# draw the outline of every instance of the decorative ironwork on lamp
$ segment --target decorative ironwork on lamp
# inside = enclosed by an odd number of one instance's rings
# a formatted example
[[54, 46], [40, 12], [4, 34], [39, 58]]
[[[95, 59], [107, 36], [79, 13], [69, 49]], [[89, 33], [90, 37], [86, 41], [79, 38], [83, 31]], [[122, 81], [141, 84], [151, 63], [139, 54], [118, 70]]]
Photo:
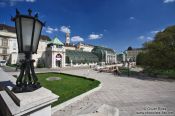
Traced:
[[35, 14], [35, 16], [32, 16], [32, 11], [30, 8], [28, 11], [29, 14], [27, 15], [20, 14], [20, 13], [16, 8], [16, 16], [11, 18], [13, 22], [14, 20], [15, 24], [17, 38], [18, 46], [19, 53], [24, 53], [25, 55], [25, 59], [23, 60], [21, 60], [21, 65], [20, 69], [21, 69], [19, 77], [17, 78], [16, 85], [12, 90], [13, 91], [16, 93], [27, 92], [33, 91], [41, 87], [39, 83], [36, 75], [34, 70], [34, 66], [33, 64], [35, 61], [31, 59], [32, 54], [37, 53], [38, 46], [42, 28], [44, 25], [45, 24], [38, 19], [38, 14]]

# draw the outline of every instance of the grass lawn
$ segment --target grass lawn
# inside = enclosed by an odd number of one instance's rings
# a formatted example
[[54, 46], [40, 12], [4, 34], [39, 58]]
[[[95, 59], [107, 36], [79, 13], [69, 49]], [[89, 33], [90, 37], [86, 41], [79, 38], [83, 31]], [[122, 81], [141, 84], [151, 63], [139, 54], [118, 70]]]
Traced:
[[[39, 73], [41, 74], [37, 74], [39, 82], [40, 82], [42, 86], [50, 90], [54, 93], [58, 95], [59, 96], [58, 101], [55, 102], [51, 105], [53, 106], [57, 105], [72, 98], [90, 90], [98, 86], [100, 83], [99, 81], [92, 79], [88, 79], [84, 77], [76, 76], [67, 74], [51, 73]], [[45, 80], [49, 77], [60, 77], [61, 79], [62, 80], [49, 81]]]

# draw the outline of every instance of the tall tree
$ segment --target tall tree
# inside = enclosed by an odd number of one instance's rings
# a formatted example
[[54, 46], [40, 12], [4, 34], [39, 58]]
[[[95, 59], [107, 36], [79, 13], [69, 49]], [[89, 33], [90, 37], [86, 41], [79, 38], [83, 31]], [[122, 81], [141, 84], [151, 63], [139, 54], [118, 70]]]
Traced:
[[147, 50], [144, 54], [144, 60], [141, 61], [144, 63], [141, 63], [145, 66], [157, 69], [174, 69], [175, 67], [175, 26], [173, 26], [166, 28], [164, 31], [160, 32], [157, 33], [153, 41], [152, 42], [148, 42], [144, 44], [144, 48]]

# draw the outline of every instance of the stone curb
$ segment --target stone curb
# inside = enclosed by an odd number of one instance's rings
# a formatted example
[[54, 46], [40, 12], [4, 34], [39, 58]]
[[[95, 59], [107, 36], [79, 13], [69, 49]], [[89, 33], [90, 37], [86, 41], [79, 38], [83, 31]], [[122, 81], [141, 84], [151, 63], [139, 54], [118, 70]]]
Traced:
[[61, 109], [73, 103], [77, 102], [77, 101], [82, 99], [88, 95], [89, 95], [94, 92], [99, 90], [99, 88], [100, 90], [102, 86], [101, 82], [100, 85], [97, 87], [91, 90], [84, 93], [69, 100], [65, 102], [53, 107], [52, 110], [52, 114]]

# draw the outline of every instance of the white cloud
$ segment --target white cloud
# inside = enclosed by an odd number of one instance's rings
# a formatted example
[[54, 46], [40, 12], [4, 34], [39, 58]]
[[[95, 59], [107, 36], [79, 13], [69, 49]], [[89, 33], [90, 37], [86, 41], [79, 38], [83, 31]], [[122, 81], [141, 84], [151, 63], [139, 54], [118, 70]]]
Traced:
[[161, 31], [156, 30], [154, 31], [149, 32], [152, 34], [155, 34]]
[[46, 32], [46, 33], [50, 33], [50, 34], [54, 32], [57, 32], [58, 30], [58, 28], [53, 28], [49, 26], [46, 28], [44, 28]]
[[175, 2], [175, 0], [164, 0], [164, 3], [170, 3]]
[[137, 38], [140, 40], [144, 40], [145, 38], [146, 37], [142, 35]]
[[134, 20], [136, 18], [134, 17], [129, 17], [130, 20]]
[[60, 29], [61, 32], [66, 33], [71, 33], [70, 27], [62, 26]]
[[152, 37], [148, 37], [145, 39], [149, 40], [153, 40], [153, 38]]
[[103, 36], [103, 34], [90, 34], [89, 37], [89, 39], [93, 40], [102, 38]]
[[5, 1], [14, 2], [36, 2], [36, 0], [7, 0]]
[[37, 1], [35, 0], [5, 0], [1, 2], [0, 3], [0, 7], [3, 7], [8, 5], [9, 6], [15, 6], [17, 3], [22, 2], [28, 2], [33, 3]]
[[143, 40], [143, 41], [147, 40], [151, 41], [149, 40], [153, 40], [153, 37], [148, 36], [144, 36], [142, 35], [138, 37], [139, 40]]
[[162, 32], [166, 29], [162, 29], [158, 30], [154, 30], [149, 33], [153, 34], [157, 34], [158, 32]]
[[37, 0], [24, 0], [27, 2], [35, 2]]
[[77, 42], [84, 41], [84, 39], [82, 37], [78, 36], [73, 36], [71, 39], [72, 42]]

